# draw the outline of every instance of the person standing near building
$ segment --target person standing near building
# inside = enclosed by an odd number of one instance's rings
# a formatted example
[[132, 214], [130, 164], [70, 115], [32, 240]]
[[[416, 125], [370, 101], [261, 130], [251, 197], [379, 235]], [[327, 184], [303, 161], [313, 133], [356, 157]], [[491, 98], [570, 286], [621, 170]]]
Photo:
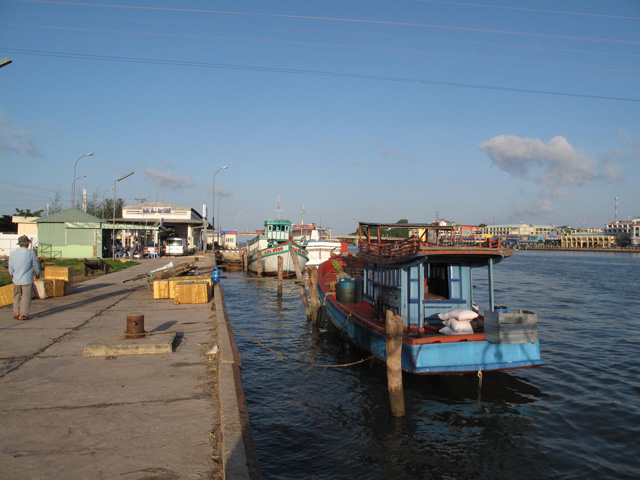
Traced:
[[9, 259], [9, 270], [14, 286], [14, 299], [13, 304], [14, 318], [20, 320], [27, 320], [30, 308], [32, 295], [32, 289], [34, 278], [38, 278], [41, 271], [40, 265], [36, 255], [29, 247], [31, 240], [25, 235], [21, 235], [18, 240], [18, 245], [21, 247], [11, 253]]

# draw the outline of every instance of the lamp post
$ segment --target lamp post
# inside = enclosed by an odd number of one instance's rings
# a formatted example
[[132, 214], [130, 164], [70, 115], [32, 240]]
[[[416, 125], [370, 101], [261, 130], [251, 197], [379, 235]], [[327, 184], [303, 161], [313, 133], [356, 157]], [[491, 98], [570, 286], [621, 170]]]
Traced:
[[117, 182], [118, 182], [134, 174], [134, 171], [132, 171], [118, 178], [114, 181], [114, 185], [113, 189], [114, 193], [113, 202], [113, 210], [112, 215], [113, 213], [112, 234], [112, 259], [115, 259], [115, 219], [116, 197], [116, 192]]
[[75, 184], [77, 180], [82, 178], [86, 178], [86, 174], [78, 177], [75, 177], [72, 184], [72, 190], [73, 194], [72, 201], [72, 208], [74, 208], [75, 204]]
[[74, 180], [72, 186], [72, 195], [71, 208], [75, 208], [75, 188], [76, 172], [76, 168], [79, 161], [81, 159], [88, 156], [93, 156], [93, 153], [89, 153], [85, 154], [78, 158], [75, 163], [74, 166]]
[[[221, 199], [229, 196], [229, 194], [221, 194], [219, 195], [218, 204], [218, 218], [220, 218], [220, 207]], [[219, 242], [221, 239], [221, 229], [219, 226], [218, 230], [219, 236]]]
[[[216, 176], [220, 171], [228, 169], [228, 166], [225, 165], [216, 171], [213, 176], [213, 192], [212, 213], [212, 231], [214, 235], [215, 233], [215, 217], [214, 219], [215, 211], [215, 194], [216, 196], [215, 187], [215, 178]], [[215, 251], [214, 244], [215, 246], [215, 242], [212, 236], [212, 250]]]
[[246, 212], [241, 212], [236, 215], [236, 220], [235, 227], [236, 233], [238, 230], [238, 217]]

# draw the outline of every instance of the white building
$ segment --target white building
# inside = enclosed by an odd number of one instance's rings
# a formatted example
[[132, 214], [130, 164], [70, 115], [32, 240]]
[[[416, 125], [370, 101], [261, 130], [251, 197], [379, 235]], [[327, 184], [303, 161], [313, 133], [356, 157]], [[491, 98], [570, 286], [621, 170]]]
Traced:
[[520, 235], [544, 235], [557, 232], [555, 225], [538, 225], [516, 224], [506, 224], [502, 225], [489, 225], [480, 228], [480, 234], [487, 234], [495, 236]]
[[631, 245], [635, 246], [640, 245], [640, 217], [634, 217], [636, 218], [629, 217], [629, 220], [625, 221], [617, 220], [607, 224], [605, 231], [610, 234], [621, 235], [625, 234], [629, 235]]
[[[202, 247], [202, 234], [203, 230], [209, 223], [196, 211], [192, 208], [161, 202], [148, 202], [135, 205], [124, 206], [122, 212], [123, 220], [129, 223], [157, 226], [168, 228], [172, 228], [175, 232], [172, 236], [184, 238], [187, 242], [187, 250], [193, 251]], [[158, 238], [154, 238], [154, 243], [160, 243]]]

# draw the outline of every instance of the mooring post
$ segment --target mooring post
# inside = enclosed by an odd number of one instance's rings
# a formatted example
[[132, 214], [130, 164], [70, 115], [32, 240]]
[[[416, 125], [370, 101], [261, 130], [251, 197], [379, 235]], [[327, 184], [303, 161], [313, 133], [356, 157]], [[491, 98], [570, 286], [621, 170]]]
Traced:
[[319, 307], [318, 286], [318, 275], [316, 267], [308, 267], [307, 269], [309, 281], [309, 293], [311, 305], [312, 315], [312, 323], [315, 325], [317, 322], [317, 315]]
[[283, 293], [283, 258], [280, 254], [280, 256], [278, 256], [278, 275], [277, 280], [278, 278], [277, 293], [280, 298], [281, 297]]
[[261, 251], [258, 251], [257, 254], [257, 274], [258, 276], [262, 276], [262, 255]]
[[246, 248], [244, 248], [242, 252], [242, 259], [243, 267], [243, 271], [246, 272], [248, 271], [248, 253]]
[[297, 253], [293, 245], [293, 241], [291, 239], [290, 242], [289, 253], [293, 263], [298, 285], [299, 285], [301, 295], [305, 309], [307, 320], [311, 322], [311, 313], [302, 275], [301, 269], [297, 255]]
[[401, 317], [394, 315], [391, 310], [387, 310], [386, 315], [386, 359], [387, 367], [388, 387], [391, 410], [391, 414], [395, 417], [401, 417], [405, 415], [405, 409], [403, 388], [401, 362], [403, 325], [403, 321]]

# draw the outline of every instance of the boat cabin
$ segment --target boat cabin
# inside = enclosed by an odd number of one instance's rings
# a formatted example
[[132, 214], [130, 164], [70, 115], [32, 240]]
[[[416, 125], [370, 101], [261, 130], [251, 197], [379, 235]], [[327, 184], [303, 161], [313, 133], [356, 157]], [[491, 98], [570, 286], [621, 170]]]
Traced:
[[291, 221], [284, 219], [279, 219], [275, 220], [266, 220], [264, 226], [264, 235], [270, 242], [278, 243], [288, 241], [291, 235]]
[[[441, 246], [442, 227], [418, 224], [405, 224], [409, 235], [394, 238], [384, 237], [378, 234], [389, 229], [383, 224], [365, 224], [365, 228], [373, 226], [373, 230], [365, 230], [361, 223], [359, 256], [364, 260], [363, 278], [363, 298], [379, 312], [390, 310], [402, 317], [408, 329], [421, 329], [426, 325], [439, 323], [438, 314], [457, 308], [472, 309], [474, 304], [473, 285], [473, 271], [483, 267], [486, 271], [489, 298], [482, 298], [480, 303], [490, 310], [494, 310], [493, 293], [493, 266], [512, 253], [499, 248]], [[391, 224], [396, 230], [399, 224]], [[420, 232], [419, 237], [414, 232]]]

